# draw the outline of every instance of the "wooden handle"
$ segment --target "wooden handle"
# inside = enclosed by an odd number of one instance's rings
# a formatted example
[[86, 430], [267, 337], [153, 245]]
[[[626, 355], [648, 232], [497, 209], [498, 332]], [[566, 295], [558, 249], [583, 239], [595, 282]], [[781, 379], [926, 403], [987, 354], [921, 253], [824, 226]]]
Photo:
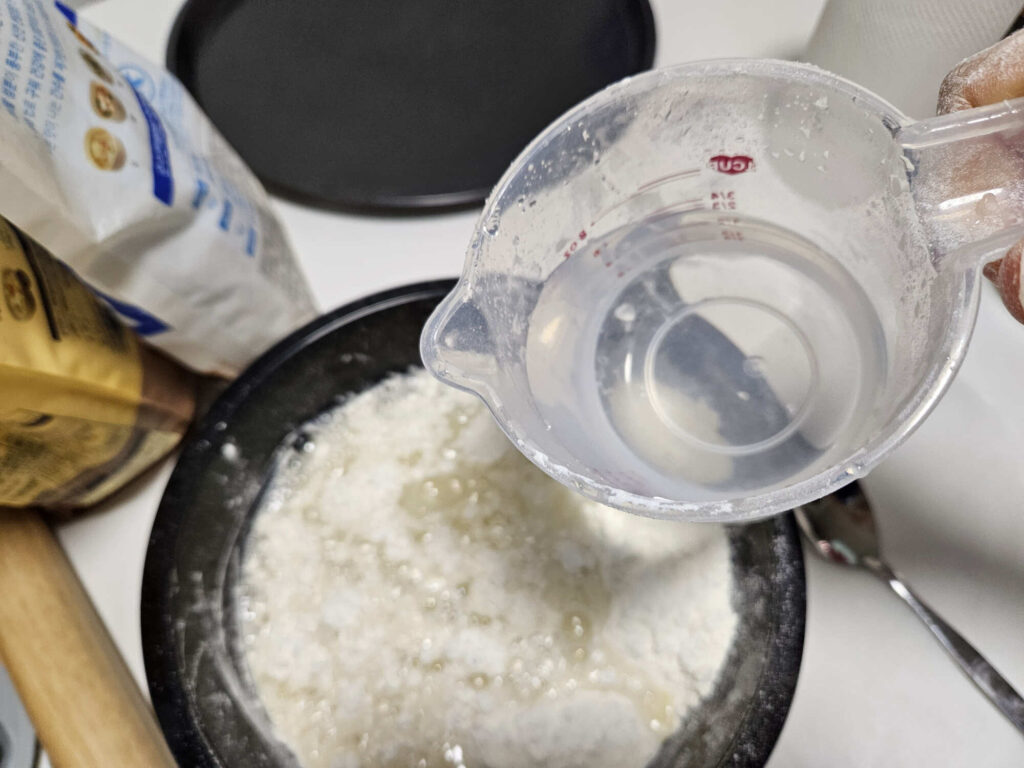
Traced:
[[35, 511], [0, 508], [0, 654], [55, 768], [177, 768], [155, 718], [50, 528]]

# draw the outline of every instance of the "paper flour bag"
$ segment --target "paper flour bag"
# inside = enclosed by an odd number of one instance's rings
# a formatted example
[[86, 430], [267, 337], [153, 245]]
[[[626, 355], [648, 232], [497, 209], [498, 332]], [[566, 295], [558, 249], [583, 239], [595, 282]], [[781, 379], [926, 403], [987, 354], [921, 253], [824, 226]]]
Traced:
[[142, 337], [198, 371], [232, 375], [280, 337], [315, 315], [311, 296], [272, 212], [264, 190], [174, 77], [78, 19], [72, 10], [40, 0], [8, 0], [0, 6], [0, 213], [65, 262]]

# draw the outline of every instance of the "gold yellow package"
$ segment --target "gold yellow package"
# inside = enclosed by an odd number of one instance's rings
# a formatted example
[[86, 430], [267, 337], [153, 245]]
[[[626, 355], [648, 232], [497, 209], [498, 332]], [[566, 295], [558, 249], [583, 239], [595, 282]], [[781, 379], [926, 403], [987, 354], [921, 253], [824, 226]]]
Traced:
[[0, 506], [37, 506], [59, 509], [89, 506], [114, 492], [177, 445], [194, 413], [195, 377], [140, 342], [69, 269], [32, 240], [0, 218]]

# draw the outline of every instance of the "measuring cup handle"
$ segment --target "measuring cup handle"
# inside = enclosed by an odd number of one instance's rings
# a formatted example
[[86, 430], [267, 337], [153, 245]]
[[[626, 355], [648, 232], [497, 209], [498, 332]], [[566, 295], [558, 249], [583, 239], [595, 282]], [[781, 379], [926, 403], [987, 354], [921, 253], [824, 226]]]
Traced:
[[903, 127], [895, 136], [903, 150], [915, 204], [926, 231], [937, 267], [974, 268], [980, 262], [1001, 256], [1017, 241], [1024, 237], [1024, 98], [926, 119]]

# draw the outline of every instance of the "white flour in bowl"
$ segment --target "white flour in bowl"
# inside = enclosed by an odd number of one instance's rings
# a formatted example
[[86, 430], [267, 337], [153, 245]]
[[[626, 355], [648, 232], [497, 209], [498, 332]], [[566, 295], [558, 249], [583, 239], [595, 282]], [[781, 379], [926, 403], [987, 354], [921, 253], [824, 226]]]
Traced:
[[392, 378], [344, 404], [309, 427], [312, 441], [279, 472], [254, 523], [243, 568], [240, 620], [247, 662], [274, 729], [307, 768], [638, 768], [648, 762], [689, 709], [710, 691], [735, 630], [728, 545], [722, 527], [646, 520], [584, 500], [542, 474], [513, 448], [478, 401], [419, 372]]

